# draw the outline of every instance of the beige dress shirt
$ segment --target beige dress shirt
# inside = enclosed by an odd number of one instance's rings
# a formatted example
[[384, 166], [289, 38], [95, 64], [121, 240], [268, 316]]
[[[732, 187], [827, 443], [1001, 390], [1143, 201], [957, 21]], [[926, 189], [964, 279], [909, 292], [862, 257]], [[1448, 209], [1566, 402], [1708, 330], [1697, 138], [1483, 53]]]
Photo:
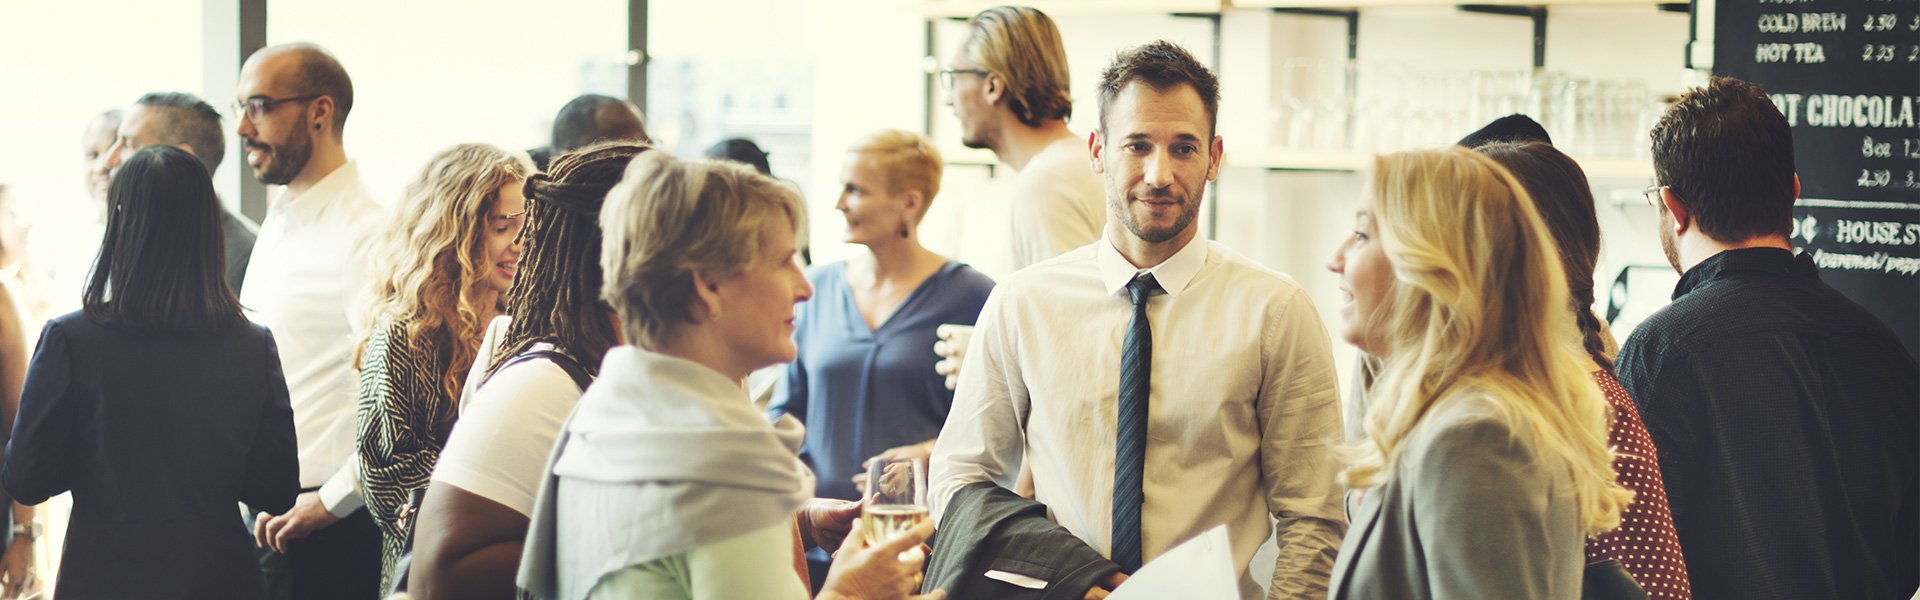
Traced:
[[[1160, 265], [1149, 268], [1167, 293], [1150, 298], [1147, 310], [1154, 336], [1142, 524], [1143, 558], [1148, 560], [1217, 525], [1227, 523], [1243, 597], [1257, 597], [1260, 590], [1247, 569], [1255, 552], [1276, 533], [1279, 550], [1269, 598], [1322, 598], [1345, 526], [1333, 448], [1341, 437], [1340, 406], [1328, 335], [1306, 293], [1288, 277], [1258, 265], [1216, 243], [1196, 239]], [[991, 480], [1011, 490], [1023, 460], [1031, 467], [1036, 499], [1049, 506], [1051, 517], [1102, 554], [1110, 551], [1116, 418], [1121, 346], [1133, 310], [1123, 286], [1139, 272], [1105, 238], [1015, 274], [997, 287], [981, 315], [948, 420], [932, 456], [929, 498], [938, 519], [948, 498], [964, 484]]]

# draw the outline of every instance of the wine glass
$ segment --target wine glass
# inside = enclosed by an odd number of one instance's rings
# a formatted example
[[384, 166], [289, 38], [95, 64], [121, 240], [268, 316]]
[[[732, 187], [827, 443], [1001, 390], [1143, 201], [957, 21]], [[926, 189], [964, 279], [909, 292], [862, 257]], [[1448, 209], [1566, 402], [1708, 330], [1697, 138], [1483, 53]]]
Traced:
[[925, 494], [925, 470], [923, 461], [918, 458], [888, 460], [872, 460], [868, 466], [868, 490], [862, 512], [867, 539], [879, 544], [902, 536], [928, 518], [929, 512]]

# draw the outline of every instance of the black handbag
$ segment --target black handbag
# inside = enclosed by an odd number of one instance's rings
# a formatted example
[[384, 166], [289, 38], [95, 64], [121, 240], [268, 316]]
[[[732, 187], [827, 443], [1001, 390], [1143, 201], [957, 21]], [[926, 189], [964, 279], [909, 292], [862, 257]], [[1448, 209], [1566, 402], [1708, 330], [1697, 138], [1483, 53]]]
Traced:
[[1649, 597], [1647, 593], [1616, 559], [1604, 559], [1587, 565], [1583, 573], [1582, 600], [1645, 600]]

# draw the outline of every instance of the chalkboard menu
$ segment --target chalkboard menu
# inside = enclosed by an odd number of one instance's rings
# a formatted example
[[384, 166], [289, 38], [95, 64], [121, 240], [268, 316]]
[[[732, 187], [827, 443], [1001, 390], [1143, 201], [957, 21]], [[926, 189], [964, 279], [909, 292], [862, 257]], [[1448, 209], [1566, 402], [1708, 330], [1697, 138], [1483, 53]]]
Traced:
[[1920, 8], [1920, 0], [1717, 0], [1713, 72], [1755, 83], [1767, 91], [1792, 126], [1797, 171], [1803, 190], [1796, 206], [1792, 242], [1815, 259], [1824, 280], [1876, 314], [1901, 336], [1909, 351], [1920, 357], [1920, 124]]

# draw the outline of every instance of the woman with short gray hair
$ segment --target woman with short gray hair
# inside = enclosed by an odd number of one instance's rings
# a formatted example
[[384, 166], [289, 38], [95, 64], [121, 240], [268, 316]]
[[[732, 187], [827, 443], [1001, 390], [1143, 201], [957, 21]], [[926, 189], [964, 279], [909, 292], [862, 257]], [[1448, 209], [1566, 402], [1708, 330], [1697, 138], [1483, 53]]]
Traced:
[[[520, 578], [520, 586], [543, 598], [763, 598], [805, 600], [808, 592], [795, 566], [801, 540], [831, 547], [832, 523], [814, 523], [808, 509], [812, 476], [796, 456], [803, 435], [793, 419], [770, 425], [748, 399], [741, 383], [752, 371], [794, 359], [792, 307], [813, 292], [797, 263], [795, 237], [805, 215], [802, 200], [792, 189], [738, 164], [679, 160], [657, 151], [636, 157], [601, 209], [603, 298], [616, 311], [626, 344], [608, 351], [597, 380], [583, 396], [556, 448], [538, 499]], [[919, 561], [896, 558], [931, 535], [930, 523], [868, 548], [857, 526], [840, 546], [842, 557], [819, 598], [903, 598], [917, 585]]]

